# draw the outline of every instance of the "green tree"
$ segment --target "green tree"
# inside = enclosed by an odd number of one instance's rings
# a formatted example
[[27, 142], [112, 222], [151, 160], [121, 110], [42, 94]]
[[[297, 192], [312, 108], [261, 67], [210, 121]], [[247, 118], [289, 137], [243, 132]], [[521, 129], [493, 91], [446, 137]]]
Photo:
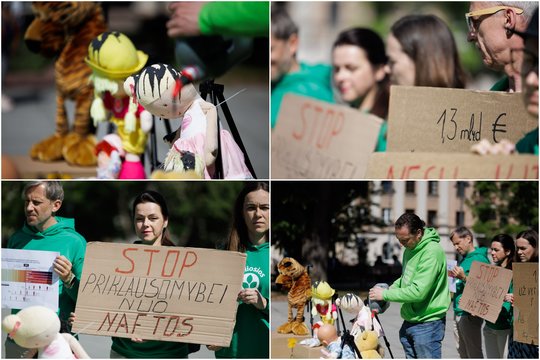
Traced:
[[[137, 195], [146, 189], [156, 190], [165, 197], [169, 210], [169, 228], [173, 239], [179, 246], [208, 247], [214, 248], [220, 246], [226, 239], [232, 222], [233, 206], [237, 195], [243, 186], [243, 182], [174, 182], [166, 181], [158, 182], [134, 181], [130, 182], [112, 181], [71, 181], [63, 183], [65, 198], [58, 215], [75, 219], [76, 229], [89, 241], [117, 241], [132, 242], [135, 238], [132, 217], [132, 202]], [[2, 182], [2, 242], [4, 247], [8, 238], [17, 230], [21, 228], [25, 220], [24, 205], [21, 195], [25, 182]]]
[[[370, 212], [369, 182], [314, 182], [272, 182], [272, 244], [284, 252], [285, 256], [293, 257], [303, 264], [309, 264], [313, 266], [311, 273], [313, 278], [319, 280], [328, 280], [329, 254], [335, 254], [335, 242], [343, 241], [364, 231], [367, 225], [379, 225], [383, 222], [373, 217]], [[365, 256], [365, 252], [361, 253], [361, 259]]]
[[471, 210], [475, 219], [473, 230], [477, 233], [485, 235], [487, 239], [491, 239], [495, 235], [499, 233], [505, 233], [513, 235], [522, 230], [529, 228], [538, 230], [538, 182], [533, 181], [507, 182], [480, 181], [475, 183], [472, 197], [465, 202]]

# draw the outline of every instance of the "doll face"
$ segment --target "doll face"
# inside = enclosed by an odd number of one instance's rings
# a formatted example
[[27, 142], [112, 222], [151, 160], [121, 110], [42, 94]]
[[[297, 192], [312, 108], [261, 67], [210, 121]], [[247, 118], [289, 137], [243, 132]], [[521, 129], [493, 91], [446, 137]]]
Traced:
[[182, 116], [184, 110], [180, 103], [180, 88], [177, 81], [181, 75], [173, 68], [165, 64], [155, 64], [145, 68], [139, 75], [129, 77], [124, 84], [124, 90], [131, 95], [135, 92], [138, 102], [148, 111], [154, 115], [163, 118], [174, 119]]

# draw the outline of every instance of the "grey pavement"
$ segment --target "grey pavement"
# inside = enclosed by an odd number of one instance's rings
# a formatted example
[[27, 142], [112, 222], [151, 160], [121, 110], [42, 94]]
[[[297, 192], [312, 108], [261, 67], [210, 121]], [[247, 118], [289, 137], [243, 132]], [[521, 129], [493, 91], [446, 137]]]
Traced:
[[[15, 103], [14, 109], [9, 112], [3, 112], [1, 117], [2, 149], [2, 155], [27, 155], [31, 145], [53, 134], [55, 129], [55, 120], [56, 109], [54, 80], [49, 70], [44, 73], [34, 82], [28, 80], [28, 74], [24, 75], [19, 82], [17, 76], [8, 74], [9, 81], [7, 86], [2, 87], [2, 92], [11, 97]], [[260, 179], [269, 179], [269, 97], [268, 78], [258, 70], [249, 70], [239, 67], [232, 70], [222, 78], [216, 79], [216, 83], [225, 85], [224, 94], [225, 100], [244, 88], [246, 90], [227, 101], [230, 110], [257, 176]], [[158, 159], [162, 161], [167, 153], [168, 147], [161, 139], [166, 133], [164, 125], [157, 119]], [[74, 103], [68, 100], [67, 109], [71, 126], [73, 123]], [[107, 124], [99, 124], [96, 138], [100, 139], [106, 134]], [[222, 113], [218, 110], [223, 127], [228, 128], [228, 124]], [[171, 126], [174, 131], [179, 127], [179, 121], [172, 120]]]
[[[382, 314], [379, 315], [379, 319], [389, 342], [391, 350], [395, 358], [405, 358], [405, 354], [399, 339], [399, 330], [403, 321], [400, 315], [400, 304], [396, 303], [391, 303], [390, 307]], [[455, 344], [453, 332], [453, 311], [452, 309], [447, 312], [446, 322], [445, 335], [442, 345], [442, 358], [450, 358], [455, 359], [459, 357]], [[278, 326], [279, 326], [287, 321], [287, 302], [279, 300], [271, 302], [271, 331], [275, 332]], [[383, 346], [385, 349], [385, 358], [390, 358], [389, 352], [383, 342]], [[354, 317], [344, 313], [343, 315], [346, 322]], [[306, 319], [310, 319], [309, 318], [306, 310]]]
[[[81, 334], [79, 336], [79, 341], [90, 357], [90, 358], [105, 359], [110, 357], [110, 350], [112, 342], [110, 337]], [[195, 353], [190, 354], [188, 358], [209, 359], [214, 359], [214, 353], [208, 350], [205, 346], [201, 346], [201, 350]], [[1, 359], [5, 358], [4, 346], [3, 345], [6, 339], [7, 334], [2, 330], [1, 346], [2, 350]], [[2, 319], [10, 313], [10, 310], [6, 308], [2, 308]]]

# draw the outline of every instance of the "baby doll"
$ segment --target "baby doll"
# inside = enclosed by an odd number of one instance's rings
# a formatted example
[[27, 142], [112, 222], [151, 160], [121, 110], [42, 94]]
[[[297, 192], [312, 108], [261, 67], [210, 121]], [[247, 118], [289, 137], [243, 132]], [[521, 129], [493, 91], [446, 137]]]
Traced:
[[318, 339], [324, 347], [321, 351], [324, 358], [330, 358], [334, 359], [338, 358], [347, 359], [356, 359], [354, 352], [348, 344], [344, 344], [343, 348], [341, 348], [341, 344], [342, 340], [341, 337], [338, 337], [336, 327], [330, 324], [323, 324], [318, 330]]
[[89, 358], [89, 357], [75, 337], [70, 334], [64, 333], [59, 333], [60, 329], [60, 321], [56, 313], [52, 310], [46, 307], [40, 306], [32, 306], [22, 310], [16, 314], [5, 317], [2, 322], [2, 327], [15, 342], [18, 345], [24, 348], [32, 349], [31, 354], [26, 354], [32, 358], [37, 351], [38, 358], [74, 359]]
[[382, 328], [376, 318], [373, 318], [369, 307], [365, 306], [361, 299], [356, 295], [348, 293], [347, 294], [336, 300], [336, 305], [343, 310], [349, 313], [356, 314], [356, 317], [351, 330], [350, 333], [354, 336], [366, 330], [375, 330], [379, 337], [383, 335]]
[[118, 135], [113, 133], [104, 136], [102, 140], [96, 146], [95, 150], [98, 164], [97, 169], [97, 179], [117, 179], [122, 168], [122, 159], [125, 155], [122, 145], [121, 139]]
[[182, 158], [188, 152], [195, 154], [197, 159], [201, 159], [204, 164], [204, 174], [207, 179], [213, 178], [215, 173], [215, 165], [218, 153], [218, 132], [221, 140], [221, 153], [223, 168], [223, 177], [227, 179], [248, 179], [253, 177], [244, 163], [244, 155], [228, 131], [224, 130], [218, 131], [217, 111], [214, 105], [202, 99], [193, 85], [189, 83], [189, 75], [179, 72], [169, 65], [165, 64], [154, 64], [143, 69], [139, 74], [129, 77], [124, 84], [124, 90], [131, 95], [147, 110], [154, 115], [169, 119], [182, 118], [181, 126], [177, 132], [164, 162], [164, 171], [182, 171], [183, 165]]
[[116, 130], [121, 139], [123, 148], [125, 152], [125, 159], [118, 177], [122, 179], [142, 179], [146, 178], [145, 172], [140, 157], [144, 152], [147, 140], [147, 134], [152, 126], [152, 115], [142, 107], [130, 101], [129, 95], [124, 92], [123, 82], [128, 76], [141, 70], [146, 63], [148, 55], [136, 49], [128, 37], [120, 32], [106, 32], [93, 39], [88, 48], [88, 55], [85, 59], [86, 63], [92, 68], [93, 72], [90, 78], [94, 85], [95, 97], [91, 107], [90, 112], [95, 124], [108, 119], [116, 125]]

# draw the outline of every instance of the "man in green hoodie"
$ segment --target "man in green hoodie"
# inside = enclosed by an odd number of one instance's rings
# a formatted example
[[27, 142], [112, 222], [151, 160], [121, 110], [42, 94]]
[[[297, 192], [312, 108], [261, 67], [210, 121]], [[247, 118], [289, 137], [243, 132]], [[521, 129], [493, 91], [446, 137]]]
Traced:
[[[23, 191], [24, 205], [26, 220], [23, 228], [11, 236], [8, 242], [8, 248], [15, 249], [35, 250], [59, 252], [53, 264], [53, 269], [58, 275], [60, 279], [59, 290], [59, 316], [62, 323], [62, 332], [70, 331], [68, 320], [70, 313], [74, 311], [77, 297], [79, 283], [81, 276], [86, 246], [86, 241], [74, 228], [74, 220], [55, 216], [56, 212], [60, 209], [64, 196], [62, 185], [56, 181], [36, 181], [26, 185]], [[26, 349], [20, 347], [8, 338], [6, 342], [6, 358], [19, 358]]]
[[483, 247], [475, 248], [473, 235], [469, 229], [463, 226], [455, 229], [450, 235], [450, 239], [455, 249], [463, 258], [459, 264], [449, 271], [449, 275], [456, 278], [456, 290], [454, 298], [454, 334], [456, 342], [456, 346], [461, 358], [483, 358], [482, 345], [482, 329], [483, 319], [472, 315], [462, 310], [459, 306], [459, 302], [462, 296], [465, 286], [466, 280], [473, 262], [476, 261], [489, 264], [490, 262], [487, 256], [487, 248]]
[[395, 233], [398, 240], [405, 249], [402, 262], [403, 266], [402, 276], [393, 283], [388, 290], [377, 287], [370, 289], [369, 298], [378, 301], [382, 300], [402, 303], [401, 314], [404, 321], [399, 333], [401, 342], [407, 358], [441, 358], [441, 349], [445, 331], [446, 315], [451, 301], [448, 286], [446, 257], [443, 249], [440, 244], [440, 237], [434, 228], [425, 228], [425, 222], [413, 213], [405, 213], [399, 217], [395, 223]]
[[334, 102], [331, 83], [332, 71], [331, 66], [322, 64], [310, 65], [298, 61], [296, 56], [299, 45], [298, 28], [289, 16], [284, 10], [277, 8], [273, 8], [271, 15], [271, 128], [274, 128], [277, 122], [278, 115], [283, 97], [288, 93], [292, 93], [313, 98], [332, 103]]

